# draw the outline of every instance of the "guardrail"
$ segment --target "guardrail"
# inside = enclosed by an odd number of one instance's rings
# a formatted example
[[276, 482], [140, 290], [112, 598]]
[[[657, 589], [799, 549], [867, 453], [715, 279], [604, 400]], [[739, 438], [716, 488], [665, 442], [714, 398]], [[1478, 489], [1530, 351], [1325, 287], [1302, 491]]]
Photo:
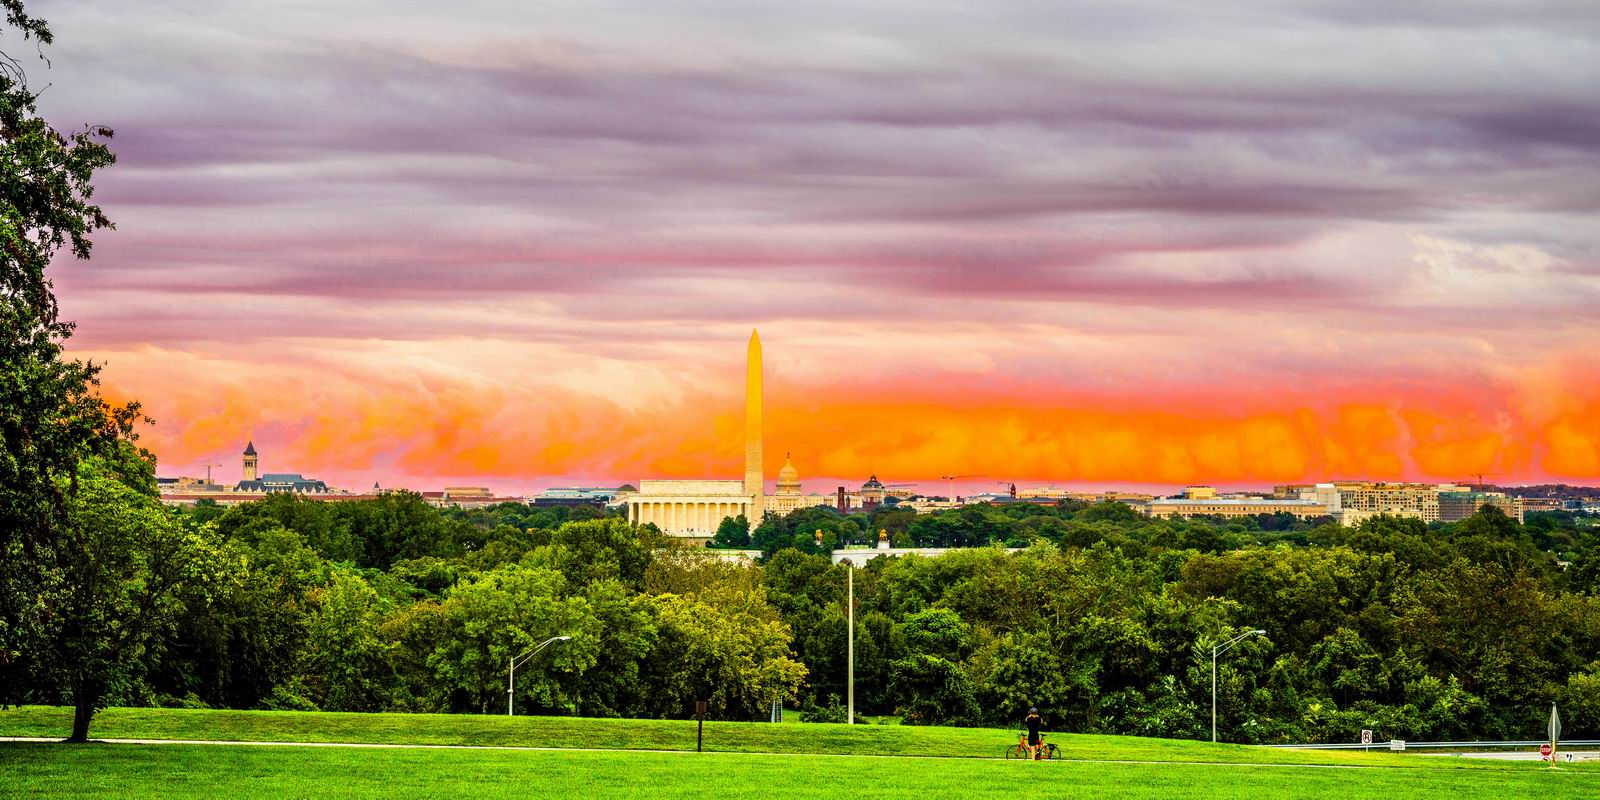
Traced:
[[[1454, 742], [1404, 742], [1404, 748], [1473, 749], [1534, 747], [1549, 743], [1545, 740], [1531, 740], [1529, 741], [1476, 741]], [[1277, 745], [1263, 745], [1267, 747], [1282, 749], [1373, 750], [1390, 750], [1390, 740], [1375, 740], [1372, 744], [1350, 743], [1299, 744]], [[1578, 747], [1600, 747], [1600, 740], [1563, 740], [1558, 743], [1558, 749]]]

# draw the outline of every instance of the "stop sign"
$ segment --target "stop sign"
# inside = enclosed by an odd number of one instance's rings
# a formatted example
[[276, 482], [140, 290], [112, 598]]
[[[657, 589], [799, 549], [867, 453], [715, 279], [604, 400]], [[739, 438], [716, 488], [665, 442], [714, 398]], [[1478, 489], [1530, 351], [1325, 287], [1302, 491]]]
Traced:
[[1553, 749], [1549, 743], [1541, 744], [1539, 751], [1541, 756], [1541, 760], [1549, 760]]

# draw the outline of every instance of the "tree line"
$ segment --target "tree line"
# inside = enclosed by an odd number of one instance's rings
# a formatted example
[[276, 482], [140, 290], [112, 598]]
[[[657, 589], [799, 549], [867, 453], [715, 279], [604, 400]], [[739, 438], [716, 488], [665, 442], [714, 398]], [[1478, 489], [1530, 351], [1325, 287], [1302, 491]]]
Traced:
[[[1382, 737], [1413, 739], [1527, 738], [1558, 701], [1572, 737], [1600, 732], [1600, 599], [1596, 598], [1597, 530], [1582, 514], [1537, 514], [1524, 526], [1489, 507], [1453, 525], [1382, 516], [1353, 527], [1277, 520], [1151, 520], [1120, 504], [982, 505], [918, 516], [808, 509], [765, 519], [757, 531], [813, 530], [755, 562], [725, 559], [594, 508], [538, 509], [516, 503], [471, 510], [433, 508], [412, 492], [350, 502], [308, 501], [285, 494], [233, 506], [164, 507], [156, 496], [149, 457], [127, 448], [84, 462], [72, 512], [93, 543], [96, 567], [62, 610], [76, 622], [46, 647], [22, 655], [28, 670], [12, 701], [193, 707], [502, 714], [513, 699], [521, 713], [683, 718], [704, 698], [717, 719], [760, 719], [774, 700], [799, 708], [806, 720], [842, 721], [846, 668], [846, 570], [815, 550], [818, 529], [867, 543], [872, 525], [914, 538], [936, 530], [975, 544], [937, 557], [874, 558], [855, 573], [857, 713], [915, 724], [1004, 725], [1038, 705], [1056, 730], [1192, 738], [1209, 735], [1211, 646], [1259, 627], [1218, 661], [1219, 726], [1224, 739], [1248, 742], [1349, 741], [1367, 727]], [[507, 664], [552, 636], [567, 636], [519, 670], [515, 698], [507, 698]]]

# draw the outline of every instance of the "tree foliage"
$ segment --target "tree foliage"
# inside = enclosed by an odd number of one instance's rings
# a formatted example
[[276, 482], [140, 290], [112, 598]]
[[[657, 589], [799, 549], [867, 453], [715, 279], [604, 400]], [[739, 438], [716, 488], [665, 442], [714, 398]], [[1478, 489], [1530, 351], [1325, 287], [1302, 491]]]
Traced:
[[[72, 740], [85, 741], [91, 717], [109, 695], [127, 696], [153, 661], [157, 660], [189, 604], [205, 605], [217, 576], [218, 553], [216, 538], [209, 528], [187, 529], [154, 496], [152, 480], [133, 485], [104, 459], [90, 459], [81, 468], [68, 510], [73, 536], [61, 546], [64, 590], [54, 609], [62, 621], [50, 645], [36, 650], [34, 675], [45, 683], [68, 690], [76, 709]], [[127, 456], [148, 469], [148, 463], [129, 452]]]
[[[1395, 738], [1525, 738], [1553, 701], [1572, 705], [1567, 724], [1575, 736], [1596, 729], [1586, 710], [1600, 705], [1600, 600], [1575, 567], [1563, 571], [1538, 542], [1557, 542], [1577, 565], [1600, 547], [1600, 539], [1582, 516], [1527, 527], [1490, 512], [1448, 526], [1380, 516], [1354, 528], [1275, 520], [1154, 520], [1100, 506], [966, 508], [902, 521], [903, 533], [941, 529], [981, 544], [935, 557], [878, 558], [856, 570], [855, 691], [857, 713], [896, 716], [909, 723], [1010, 725], [1028, 706], [1039, 706], [1056, 730], [1201, 738], [1209, 734], [1210, 647], [1247, 629], [1266, 628], [1222, 655], [1217, 668], [1219, 727], [1225, 739], [1260, 742], [1347, 740], [1364, 727]], [[199, 537], [215, 560], [200, 588], [163, 601], [186, 612], [152, 628], [143, 650], [105, 691], [108, 702], [232, 707], [504, 713], [510, 660], [555, 635], [569, 635], [517, 670], [515, 702], [522, 713], [686, 717], [697, 700], [709, 700], [714, 718], [759, 719], [775, 698], [800, 705], [808, 719], [834, 719], [846, 692], [847, 567], [802, 547], [779, 547], [759, 565], [680, 545], [614, 516], [580, 521], [525, 507], [395, 513], [411, 501], [327, 503], [276, 497], [223, 509], [185, 508], [154, 529]], [[867, 519], [813, 508], [762, 523], [767, 531], [866, 531]], [[30, 683], [31, 700], [70, 694], [57, 680]], [[148, 470], [102, 470], [122, 486], [147, 484]]]
[[60, 635], [62, 620], [56, 609], [68, 590], [66, 570], [73, 533], [69, 510], [78, 491], [78, 465], [88, 457], [111, 453], [120, 441], [130, 440], [138, 405], [112, 406], [98, 394], [98, 366], [64, 357], [62, 346], [74, 327], [60, 318], [46, 269], [61, 249], [81, 259], [90, 256], [92, 232], [111, 224], [92, 199], [92, 175], [115, 160], [104, 142], [112, 132], [98, 125], [63, 134], [40, 117], [16, 47], [42, 47], [53, 40], [46, 23], [27, 14], [20, 0], [2, 0], [8, 25], [20, 38], [0, 40], [7, 50], [0, 53], [0, 702], [13, 700], [22, 675], [35, 668], [28, 657]]

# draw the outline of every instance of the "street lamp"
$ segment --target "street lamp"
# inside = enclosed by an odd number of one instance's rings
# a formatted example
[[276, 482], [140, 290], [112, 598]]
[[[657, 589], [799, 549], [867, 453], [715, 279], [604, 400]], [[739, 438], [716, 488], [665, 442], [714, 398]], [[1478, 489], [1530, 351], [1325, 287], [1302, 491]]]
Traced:
[[1264, 635], [1267, 631], [1260, 629], [1253, 629], [1240, 634], [1225, 643], [1213, 646], [1212, 651], [1211, 681], [1212, 707], [1211, 715], [1212, 729], [1212, 742], [1216, 744], [1217, 738], [1216, 712], [1217, 698], [1216, 684], [1217, 680], [1217, 660], [1218, 656], [1245, 638], [1254, 635]]
[[508, 716], [514, 716], [514, 678], [515, 670], [519, 664], [524, 664], [535, 655], [547, 646], [557, 641], [566, 641], [572, 638], [568, 634], [549, 638], [522, 656], [512, 659], [508, 676]]

